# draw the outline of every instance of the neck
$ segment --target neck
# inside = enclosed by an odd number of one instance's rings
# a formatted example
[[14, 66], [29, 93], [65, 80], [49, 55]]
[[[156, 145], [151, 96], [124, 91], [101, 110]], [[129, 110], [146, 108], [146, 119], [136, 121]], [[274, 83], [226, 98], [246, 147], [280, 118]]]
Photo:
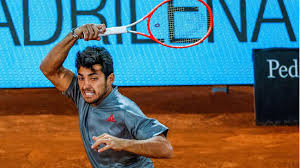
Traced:
[[98, 101], [92, 104], [90, 104], [94, 107], [98, 105], [110, 94], [113, 89], [112, 86], [111, 86], [107, 87], [107, 88], [104, 94], [100, 97]]

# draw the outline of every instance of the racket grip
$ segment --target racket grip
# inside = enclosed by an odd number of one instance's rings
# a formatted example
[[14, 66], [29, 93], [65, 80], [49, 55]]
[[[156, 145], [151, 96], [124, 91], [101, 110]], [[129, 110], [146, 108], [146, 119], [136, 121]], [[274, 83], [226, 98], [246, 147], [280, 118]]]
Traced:
[[102, 35], [100, 32], [99, 36], [105, 36], [119, 34], [126, 33], [128, 32], [126, 26], [119, 26], [121, 27], [116, 27], [106, 28], [105, 34], [104, 32]]

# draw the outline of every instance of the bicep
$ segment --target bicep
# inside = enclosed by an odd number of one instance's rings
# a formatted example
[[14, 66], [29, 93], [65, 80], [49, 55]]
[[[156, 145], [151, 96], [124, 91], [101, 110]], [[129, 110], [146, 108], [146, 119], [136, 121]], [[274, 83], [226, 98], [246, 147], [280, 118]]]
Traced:
[[74, 75], [73, 72], [63, 67], [60, 67], [56, 72], [51, 74], [45, 75], [58, 90], [63, 92], [67, 90], [71, 82], [72, 82], [73, 76]]

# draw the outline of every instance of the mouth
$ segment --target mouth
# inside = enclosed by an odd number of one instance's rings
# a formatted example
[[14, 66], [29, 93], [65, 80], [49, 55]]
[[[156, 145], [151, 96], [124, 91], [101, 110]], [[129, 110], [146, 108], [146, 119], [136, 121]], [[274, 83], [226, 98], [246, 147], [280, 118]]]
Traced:
[[90, 98], [94, 96], [95, 94], [95, 92], [91, 91], [84, 91], [84, 95], [86, 98]]

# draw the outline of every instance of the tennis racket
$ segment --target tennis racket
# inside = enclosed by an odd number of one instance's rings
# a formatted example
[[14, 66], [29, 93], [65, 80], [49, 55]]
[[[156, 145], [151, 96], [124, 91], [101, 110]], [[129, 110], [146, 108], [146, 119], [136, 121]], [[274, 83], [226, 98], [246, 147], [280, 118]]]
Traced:
[[[213, 18], [212, 11], [208, 4], [201, 0], [164, 0], [150, 11], [149, 13], [139, 20], [126, 26], [114, 27], [107, 28], [105, 33], [98, 35], [101, 36], [105, 36], [126, 33], [133, 33], [147, 37], [164, 46], [172, 48], [185, 48], [194, 46], [199, 44], [207, 38], [211, 32], [213, 27]], [[143, 33], [131, 30], [129, 28], [134, 26], [147, 19], [147, 28], [148, 34]]]

